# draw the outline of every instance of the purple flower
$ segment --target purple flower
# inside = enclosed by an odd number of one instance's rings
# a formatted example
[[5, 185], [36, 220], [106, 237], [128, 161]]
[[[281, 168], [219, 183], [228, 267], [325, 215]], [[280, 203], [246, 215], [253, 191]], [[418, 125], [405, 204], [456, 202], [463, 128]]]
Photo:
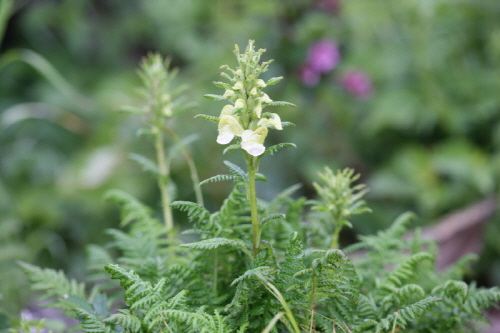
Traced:
[[321, 74], [327, 73], [333, 69], [340, 61], [340, 53], [337, 45], [334, 41], [326, 39], [322, 39], [312, 44], [309, 48], [307, 56], [306, 64], [310, 69], [315, 71]]
[[300, 68], [299, 73], [302, 82], [305, 86], [309, 87], [313, 87], [317, 85], [319, 83], [320, 79], [320, 74], [311, 68], [307, 65], [305, 65]]
[[350, 93], [355, 96], [361, 99], [368, 99], [372, 96], [373, 92], [373, 87], [371, 81], [369, 77], [366, 73], [359, 70], [350, 70], [352, 71], [345, 72], [342, 76], [341, 83], [344, 88]]
[[316, 5], [319, 9], [324, 10], [333, 14], [337, 14], [340, 8], [340, 5], [339, 0], [315, 0]]

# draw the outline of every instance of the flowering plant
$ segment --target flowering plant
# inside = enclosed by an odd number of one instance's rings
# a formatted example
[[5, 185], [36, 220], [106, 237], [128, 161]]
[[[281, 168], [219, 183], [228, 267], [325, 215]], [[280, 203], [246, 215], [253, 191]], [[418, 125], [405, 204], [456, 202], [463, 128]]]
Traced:
[[217, 143], [222, 144], [230, 143], [235, 137], [239, 138], [239, 147], [252, 156], [261, 156], [266, 150], [264, 144], [265, 139], [268, 133], [268, 128], [282, 130], [284, 124], [277, 113], [262, 112], [266, 106], [281, 105], [295, 106], [287, 102], [275, 102], [261, 89], [277, 83], [284, 77], [274, 77], [266, 82], [258, 77], [263, 73], [266, 72], [271, 61], [259, 63], [261, 56], [265, 49], [254, 50], [254, 41], [250, 41], [244, 53], [239, 54], [239, 47], [235, 45], [235, 51], [239, 67], [235, 70], [226, 65], [220, 66], [232, 73], [232, 77], [224, 72], [219, 73], [232, 83], [214, 82], [215, 85], [225, 89], [223, 96], [208, 94], [204, 96], [214, 100], [226, 100], [230, 103], [224, 106], [218, 119], [218, 132]]
[[[281, 129], [284, 125], [276, 114], [263, 112], [264, 107], [289, 103], [272, 101], [261, 89], [282, 79], [274, 78], [266, 82], [258, 78], [270, 62], [258, 64], [263, 50], [255, 51], [251, 41], [244, 54], [237, 53], [239, 68], [231, 71], [235, 77], [222, 73], [232, 84], [215, 82], [226, 90], [223, 96], [209, 95], [212, 99], [229, 101], [219, 117], [199, 116], [217, 122], [219, 129], [218, 142], [224, 144], [238, 138], [233, 148], [242, 150], [247, 164], [247, 172], [231, 162], [225, 162], [231, 174], [214, 176], [200, 183], [232, 179], [234, 188], [217, 212], [211, 213], [201, 203], [175, 201], [168, 206], [187, 212], [187, 219], [195, 225], [188, 232], [200, 234], [200, 240], [179, 245], [171, 228], [153, 217], [149, 209], [132, 197], [121, 192], [113, 192], [110, 196], [122, 204], [123, 224], [129, 231], [111, 230], [107, 231], [114, 239], [109, 246], [122, 254], [114, 259], [106, 247], [89, 246], [89, 267], [94, 274], [90, 278], [93, 288], [69, 279], [63, 273], [22, 263], [21, 267], [31, 279], [33, 289], [43, 290], [50, 306], [60, 308], [77, 317], [81, 323], [76, 329], [89, 333], [158, 333], [162, 332], [209, 333], [235, 332], [310, 333], [340, 332], [344, 333], [385, 332], [478, 332], [477, 324], [483, 317], [482, 310], [499, 301], [500, 292], [497, 288], [485, 289], [461, 281], [468, 259], [443, 272], [436, 271], [434, 263], [436, 255], [435, 247], [420, 238], [417, 231], [411, 241], [403, 238], [413, 214], [402, 214], [389, 229], [374, 236], [361, 236], [359, 242], [341, 250], [339, 241], [342, 228], [351, 226], [351, 216], [369, 211], [363, 199], [366, 190], [363, 185], [355, 184], [357, 177], [350, 168], [336, 173], [326, 168], [319, 182], [313, 184], [318, 194], [317, 200], [291, 199], [298, 186], [287, 188], [270, 202], [257, 201], [255, 182], [266, 178], [257, 173], [260, 158], [290, 144], [279, 144], [266, 149], [264, 144], [268, 128]], [[157, 107], [144, 109], [155, 112], [165, 110], [162, 96], [172, 94], [160, 94], [152, 100]], [[111, 278], [119, 281], [121, 288], [109, 284], [100, 272], [104, 266]], [[154, 57], [145, 66], [157, 74], [158, 59]], [[147, 79], [143, 83], [155, 92], [158, 81]], [[33, 325], [25, 320], [18, 325], [25, 333]], [[155, 169], [162, 164], [161, 158], [156, 162], [146, 163]], [[164, 179], [169, 173], [156, 173], [158, 180]], [[162, 83], [169, 77], [160, 75]]]

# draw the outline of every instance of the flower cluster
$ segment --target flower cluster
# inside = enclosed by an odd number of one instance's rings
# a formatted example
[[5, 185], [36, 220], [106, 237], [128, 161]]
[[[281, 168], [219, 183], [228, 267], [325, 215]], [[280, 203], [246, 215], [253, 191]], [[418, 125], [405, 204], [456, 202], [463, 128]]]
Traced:
[[[214, 82], [218, 86], [226, 89], [224, 95], [215, 97], [219, 100], [226, 100], [230, 103], [222, 108], [218, 123], [218, 133], [217, 141], [220, 145], [229, 143], [236, 137], [240, 139], [241, 148], [253, 156], [261, 156], [265, 150], [264, 142], [270, 128], [282, 130], [282, 123], [278, 114], [274, 113], [263, 112], [263, 108], [274, 103], [267, 94], [261, 90], [267, 86], [279, 82], [282, 78], [273, 78], [266, 83], [257, 77], [266, 70], [271, 61], [259, 64], [260, 58], [265, 49], [254, 50], [253, 41], [250, 41], [244, 54], [240, 54], [237, 45], [235, 51], [238, 61], [238, 67], [235, 71], [227, 66], [221, 66], [234, 74], [232, 78], [225, 72], [219, 73], [230, 80], [232, 85], [221, 82]], [[206, 95], [210, 97], [215, 95]]]

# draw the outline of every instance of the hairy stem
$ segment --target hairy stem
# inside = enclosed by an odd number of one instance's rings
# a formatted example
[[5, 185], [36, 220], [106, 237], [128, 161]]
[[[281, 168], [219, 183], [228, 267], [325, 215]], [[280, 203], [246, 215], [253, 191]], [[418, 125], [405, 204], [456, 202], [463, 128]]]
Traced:
[[195, 193], [197, 203], [202, 206], [204, 206], [204, 203], [201, 188], [199, 184], [200, 182], [198, 175], [197, 169], [194, 162], [192, 157], [188, 150], [176, 133], [166, 126], [165, 125], [164, 129], [167, 133], [174, 141], [179, 147], [188, 165], [190, 171], [191, 179], [193, 183], [193, 189]]
[[339, 248], [339, 242], [340, 232], [342, 228], [338, 225], [336, 225], [335, 228], [334, 232], [332, 236], [332, 240], [330, 246], [331, 249], [335, 249]]
[[248, 171], [247, 198], [250, 205], [252, 225], [253, 254], [255, 258], [259, 252], [260, 238], [260, 226], [258, 212], [256, 191], [255, 176], [258, 170], [258, 160], [251, 156], [245, 153]]
[[158, 130], [156, 133], [155, 142], [155, 146], [157, 157], [157, 161], [160, 174], [158, 180], [158, 184], [161, 194], [162, 208], [164, 220], [167, 229], [167, 233], [173, 229], [173, 221], [172, 210], [170, 206], [171, 202], [170, 194], [168, 189], [169, 177], [169, 170], [165, 152], [162, 132]]

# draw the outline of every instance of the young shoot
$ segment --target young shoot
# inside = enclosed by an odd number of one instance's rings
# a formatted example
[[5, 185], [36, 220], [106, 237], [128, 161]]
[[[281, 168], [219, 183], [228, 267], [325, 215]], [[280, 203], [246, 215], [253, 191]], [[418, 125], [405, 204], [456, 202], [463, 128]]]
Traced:
[[170, 60], [162, 58], [159, 54], [150, 54], [141, 62], [139, 74], [144, 86], [139, 90], [146, 102], [143, 108], [127, 107], [123, 110], [144, 115], [148, 127], [145, 132], [153, 137], [156, 154], [156, 163], [143, 156], [135, 154], [131, 157], [142, 165], [144, 169], [152, 171], [156, 175], [161, 195], [163, 218], [167, 231], [172, 231], [174, 227], [171, 204], [173, 184], [170, 175], [171, 153], [167, 154], [165, 145], [166, 137], [170, 138], [174, 144], [171, 151], [180, 150], [188, 165], [193, 183], [193, 188], [198, 204], [203, 205], [203, 200], [201, 192], [197, 170], [192, 157], [186, 147], [186, 139], [182, 140], [169, 125], [169, 120], [192, 107], [192, 103], [186, 101], [181, 94], [186, 90], [185, 86], [174, 87], [173, 81], [177, 73], [175, 69], [170, 69]]

